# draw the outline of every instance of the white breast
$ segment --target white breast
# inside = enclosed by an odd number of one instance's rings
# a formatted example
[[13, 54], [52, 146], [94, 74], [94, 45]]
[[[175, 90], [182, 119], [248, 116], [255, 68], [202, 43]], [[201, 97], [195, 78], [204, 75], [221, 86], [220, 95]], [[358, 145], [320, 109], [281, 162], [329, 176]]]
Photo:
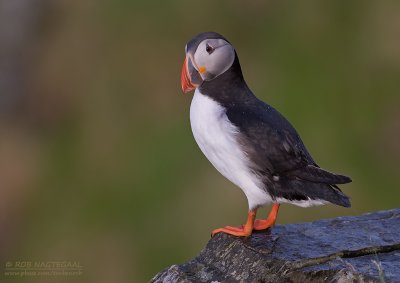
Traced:
[[191, 105], [190, 112], [190, 118], [192, 131], [195, 139], [202, 151], [208, 159], [220, 173], [243, 190], [248, 200], [250, 209], [270, 203], [272, 198], [262, 189], [262, 184], [255, 175], [249, 170], [247, 157], [241, 149], [237, 140], [238, 128], [231, 123], [226, 115], [225, 109], [215, 101], [208, 97], [202, 94], [196, 89]]

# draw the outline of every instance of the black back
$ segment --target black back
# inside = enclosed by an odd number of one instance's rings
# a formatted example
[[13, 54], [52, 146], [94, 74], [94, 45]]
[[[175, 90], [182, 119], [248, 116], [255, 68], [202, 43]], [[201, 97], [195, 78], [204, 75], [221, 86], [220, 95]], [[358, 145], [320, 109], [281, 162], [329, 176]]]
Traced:
[[265, 186], [265, 190], [274, 198], [284, 198], [290, 200], [297, 200], [322, 199], [340, 205], [350, 207], [350, 201], [335, 184], [339, 184], [351, 182], [350, 178], [325, 171], [316, 164], [307, 150], [294, 127], [274, 108], [255, 97], [244, 80], [237, 54], [231, 68], [213, 80], [203, 82], [199, 87], [200, 92], [216, 101], [225, 108], [228, 119], [240, 130], [239, 141], [244, 151], [251, 161], [251, 168], [262, 180]]

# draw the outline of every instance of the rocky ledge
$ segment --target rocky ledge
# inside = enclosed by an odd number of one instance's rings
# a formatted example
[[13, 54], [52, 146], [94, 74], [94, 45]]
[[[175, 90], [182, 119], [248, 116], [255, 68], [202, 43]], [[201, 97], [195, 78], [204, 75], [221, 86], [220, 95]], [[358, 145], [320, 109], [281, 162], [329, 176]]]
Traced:
[[357, 216], [341, 217], [298, 224], [277, 225], [265, 231], [256, 233], [247, 238], [239, 238], [224, 234], [218, 234], [212, 238], [198, 256], [188, 262], [178, 265], [173, 265], [158, 273], [150, 282], [325, 282], [400, 282], [400, 208], [386, 211], [375, 212]]

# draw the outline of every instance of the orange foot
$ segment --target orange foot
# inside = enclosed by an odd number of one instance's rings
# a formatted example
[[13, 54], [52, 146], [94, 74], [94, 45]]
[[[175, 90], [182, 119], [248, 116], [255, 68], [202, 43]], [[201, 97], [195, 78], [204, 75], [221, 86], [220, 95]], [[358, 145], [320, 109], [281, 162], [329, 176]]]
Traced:
[[278, 204], [273, 204], [272, 210], [271, 211], [266, 220], [258, 220], [260, 219], [255, 220], [253, 229], [258, 231], [259, 230], [263, 230], [267, 229], [271, 227], [275, 224], [279, 208], [280, 205]]
[[226, 226], [226, 227], [213, 230], [211, 235], [213, 236], [216, 234], [221, 232], [236, 236], [240, 236], [245, 237], [250, 236], [253, 230], [264, 230], [271, 227], [275, 224], [279, 208], [279, 204], [273, 204], [272, 209], [266, 220], [255, 220], [257, 210], [256, 209], [248, 211], [248, 216], [246, 224], [239, 227]]
[[246, 237], [250, 235], [252, 231], [248, 230], [246, 230], [243, 228], [237, 227], [227, 226], [223, 228], [219, 228], [212, 231], [212, 236], [213, 236], [218, 233], [222, 232], [228, 234], [236, 236], [241, 236]]
[[227, 226], [223, 228], [220, 228], [213, 230], [211, 235], [213, 236], [218, 233], [223, 232], [231, 235], [247, 237], [247, 236], [251, 235], [253, 228], [256, 215], [256, 208], [255, 210], [251, 210], [248, 212], [248, 216], [246, 224], [241, 226], [242, 227], [237, 227]]

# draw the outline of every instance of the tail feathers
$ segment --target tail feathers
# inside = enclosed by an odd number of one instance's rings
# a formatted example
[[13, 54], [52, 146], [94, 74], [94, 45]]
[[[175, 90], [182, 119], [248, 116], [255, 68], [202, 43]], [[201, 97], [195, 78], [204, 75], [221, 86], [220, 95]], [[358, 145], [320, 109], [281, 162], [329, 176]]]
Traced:
[[335, 201], [337, 198], [338, 202], [333, 202], [331, 203], [337, 204], [344, 207], [351, 207], [351, 205], [349, 197], [342, 192], [336, 185], [330, 185], [333, 189], [335, 192], [335, 196], [336, 194]]
[[351, 205], [349, 198], [335, 185], [328, 184], [322, 183], [314, 183], [316, 182], [287, 178], [282, 178], [280, 183], [275, 185], [274, 190], [271, 194], [278, 198], [283, 198], [290, 202], [294, 200], [293, 204], [297, 203], [294, 201], [308, 200], [321, 200], [345, 207], [350, 207]]
[[304, 167], [290, 172], [290, 175], [301, 179], [304, 180], [312, 182], [330, 184], [344, 184], [349, 183], [352, 181], [349, 177], [337, 174], [332, 173], [324, 170], [318, 167], [312, 165], [308, 165]]

